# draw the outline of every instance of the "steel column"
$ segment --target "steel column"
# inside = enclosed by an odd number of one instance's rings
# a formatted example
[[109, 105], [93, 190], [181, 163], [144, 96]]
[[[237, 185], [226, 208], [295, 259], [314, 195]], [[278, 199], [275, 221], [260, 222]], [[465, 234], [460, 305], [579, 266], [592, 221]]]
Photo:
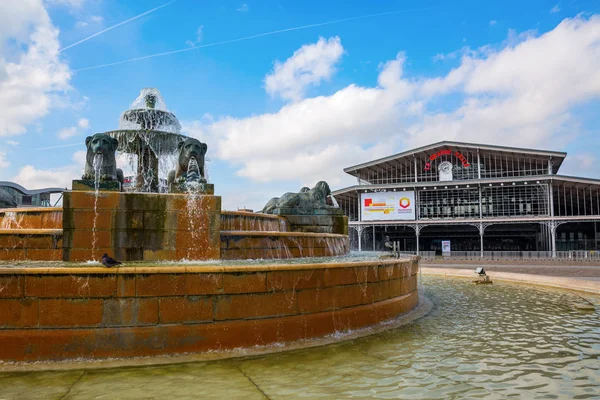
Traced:
[[483, 245], [484, 243], [483, 239], [484, 231], [484, 227], [482, 223], [479, 224], [480, 240], [480, 257], [483, 258], [484, 254], [484, 249]]
[[375, 251], [375, 241], [376, 237], [375, 230], [375, 226], [374, 224], [372, 228], [373, 230], [373, 251]]

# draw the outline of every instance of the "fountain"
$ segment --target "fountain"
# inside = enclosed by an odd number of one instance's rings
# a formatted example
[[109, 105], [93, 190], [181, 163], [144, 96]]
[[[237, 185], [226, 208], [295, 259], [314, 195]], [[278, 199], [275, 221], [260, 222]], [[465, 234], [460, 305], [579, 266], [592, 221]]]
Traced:
[[[62, 207], [0, 210], [0, 298], [0, 343], [0, 361], [46, 361], [76, 358], [95, 359], [193, 353], [313, 339], [394, 319], [418, 306], [417, 259], [344, 258], [349, 252], [348, 221], [334, 201], [326, 181], [271, 200], [262, 213], [221, 210], [221, 199], [206, 176], [205, 161], [208, 145], [180, 134], [178, 119], [167, 109], [157, 89], [144, 89], [129, 111], [123, 112], [119, 130], [94, 134], [86, 139], [87, 155], [84, 173], [64, 195]], [[116, 151], [129, 154], [138, 161], [134, 191], [123, 191], [123, 175], [117, 164]], [[124, 264], [108, 269], [97, 262], [105, 252]]]
[[[108, 135], [118, 140], [119, 144], [117, 151], [133, 156], [137, 161], [137, 173], [135, 179], [135, 189], [139, 192], [165, 192], [167, 188], [163, 183], [166, 178], [159, 167], [159, 159], [166, 159], [177, 151], [177, 145], [187, 138], [180, 133], [181, 127], [175, 115], [167, 110], [166, 104], [159, 91], [153, 88], [145, 88], [131, 105], [131, 109], [124, 112], [121, 117], [118, 130], [107, 132]], [[171, 169], [167, 167], [162, 169], [167, 172]]]

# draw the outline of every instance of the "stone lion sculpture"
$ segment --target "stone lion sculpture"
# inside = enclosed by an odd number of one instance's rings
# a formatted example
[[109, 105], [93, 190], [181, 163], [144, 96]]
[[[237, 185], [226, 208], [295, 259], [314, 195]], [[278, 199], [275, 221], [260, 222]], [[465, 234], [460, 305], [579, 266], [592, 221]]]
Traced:
[[313, 189], [304, 188], [303, 187], [299, 193], [286, 193], [279, 198], [273, 198], [266, 204], [261, 213], [272, 214], [275, 209], [280, 208], [290, 208], [296, 211], [308, 211], [321, 208], [328, 208], [332, 207], [327, 205], [326, 200], [331, 193], [329, 186], [325, 181], [319, 181]]
[[11, 194], [7, 191], [1, 188], [0, 189], [0, 208], [12, 208], [17, 207], [17, 203], [13, 195]]
[[82, 179], [87, 180], [95, 180], [94, 158], [101, 155], [101, 160], [99, 172], [99, 178], [103, 181], [118, 181], [123, 185], [123, 174], [122, 170], [117, 168], [116, 163], [116, 158], [115, 153], [118, 146], [118, 140], [111, 137], [104, 133], [97, 133], [92, 136], [88, 136], [85, 141], [87, 149], [86, 162]]
[[[206, 182], [205, 169], [205, 155], [207, 151], [207, 145], [194, 138], [189, 138], [178, 144], [179, 155], [176, 169], [169, 172], [167, 182], [169, 184], [176, 182], [184, 182], [189, 181]], [[190, 168], [190, 162], [193, 158], [198, 166], [192, 165], [193, 168]]]

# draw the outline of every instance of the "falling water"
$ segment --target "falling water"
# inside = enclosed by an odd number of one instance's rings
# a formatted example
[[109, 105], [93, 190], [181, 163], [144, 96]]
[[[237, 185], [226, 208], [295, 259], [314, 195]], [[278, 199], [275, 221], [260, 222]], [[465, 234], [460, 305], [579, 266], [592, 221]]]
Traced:
[[189, 251], [194, 250], [195, 246], [206, 233], [207, 235], [207, 231], [204, 220], [201, 215], [203, 209], [202, 204], [203, 196], [199, 194], [199, 187], [204, 183], [196, 181], [191, 182], [186, 182], [185, 186], [187, 191], [187, 203], [186, 208], [190, 232], [192, 239], [192, 243], [194, 243], [194, 248], [188, 248], [186, 257], [188, 260], [194, 258]]
[[329, 197], [331, 201], [333, 206], [339, 208], [339, 205], [337, 201], [334, 196], [334, 195], [331, 194], [327, 197]]
[[221, 230], [226, 231], [257, 231], [262, 232], [266, 231], [285, 232], [290, 231], [287, 225], [287, 221], [283, 218], [269, 218], [261, 214], [247, 213], [242, 214], [238, 213], [230, 213], [225, 211], [221, 213]]
[[21, 228], [20, 220], [21, 221], [23, 217], [23, 215], [22, 214], [19, 218], [17, 212], [5, 212], [0, 224], [0, 229], [17, 229]]
[[212, 160], [208, 157], [205, 156], [204, 173], [204, 178], [206, 181], [206, 182], [210, 183], [210, 178], [211, 162]]
[[192, 156], [189, 161], [188, 166], [187, 172], [186, 179], [188, 183], [195, 182], [199, 182], [201, 178], [200, 173], [200, 171], [196, 158]]
[[100, 154], [96, 154], [93, 159], [94, 175], [95, 194], [94, 205], [94, 215], [92, 233], [92, 252], [91, 259], [94, 260], [95, 258], [95, 254], [97, 238], [96, 230], [98, 214], [97, 209], [97, 205], [99, 194], [100, 177], [103, 160], [103, 156]]

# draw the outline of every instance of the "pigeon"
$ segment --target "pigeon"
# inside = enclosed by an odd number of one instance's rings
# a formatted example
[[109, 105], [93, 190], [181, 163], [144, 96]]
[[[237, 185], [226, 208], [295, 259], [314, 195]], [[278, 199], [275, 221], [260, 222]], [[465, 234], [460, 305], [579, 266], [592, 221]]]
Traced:
[[102, 257], [101, 263], [105, 266], [107, 267], [111, 267], [122, 264], [121, 262], [114, 259], [108, 256], [107, 253], [104, 253]]

